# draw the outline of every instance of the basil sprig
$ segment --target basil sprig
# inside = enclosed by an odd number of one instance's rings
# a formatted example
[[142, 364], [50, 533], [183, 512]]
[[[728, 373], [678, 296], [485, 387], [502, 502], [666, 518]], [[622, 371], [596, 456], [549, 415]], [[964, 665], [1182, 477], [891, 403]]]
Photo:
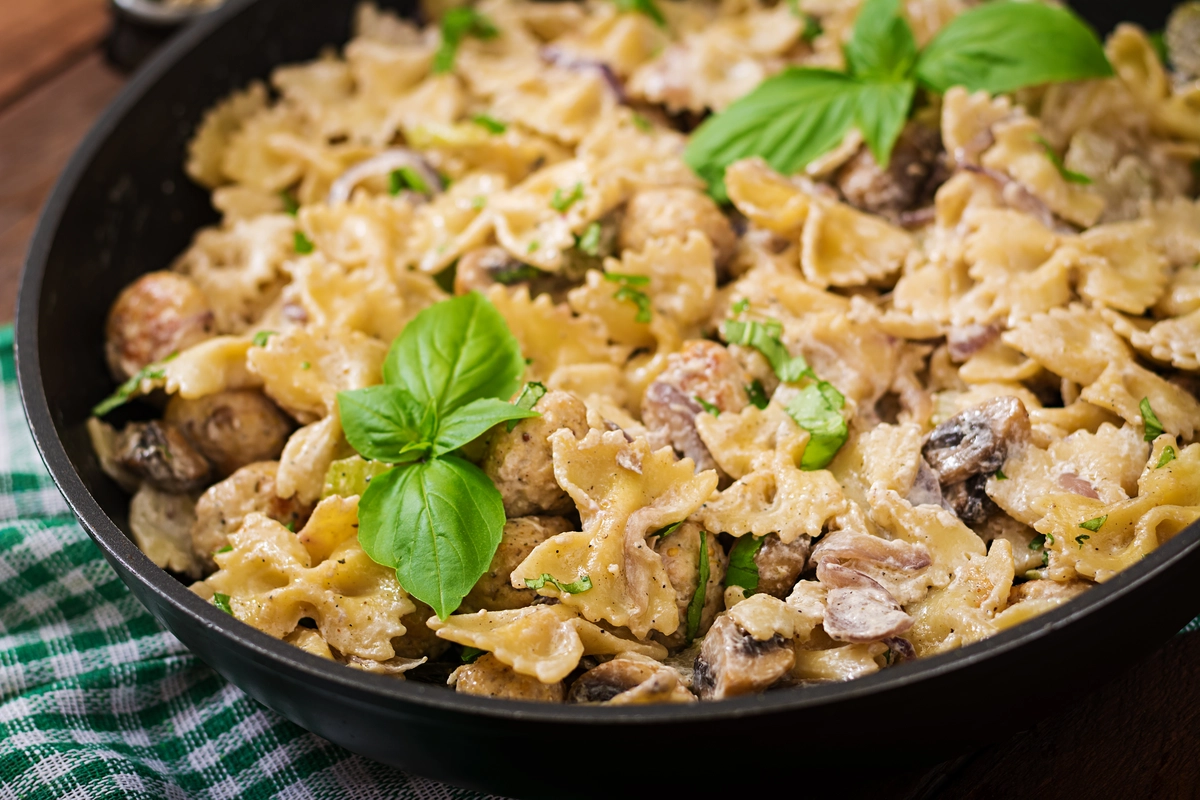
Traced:
[[1034, 2], [991, 2], [965, 12], [949, 22], [923, 51], [918, 52], [911, 29], [900, 13], [899, 0], [867, 0], [860, 9], [850, 40], [845, 44], [846, 72], [800, 67], [787, 68], [709, 119], [695, 131], [684, 154], [685, 161], [709, 184], [710, 193], [721, 203], [728, 200], [723, 181], [725, 168], [744, 157], [761, 156], [779, 173], [793, 174], [841, 143], [852, 128], [858, 129], [877, 162], [886, 168], [895, 143], [907, 119], [917, 85], [939, 93], [957, 85], [998, 93], [1039, 84], [1113, 75], [1097, 35], [1069, 10]]
[[436, 304], [418, 314], [393, 343], [383, 366], [384, 385], [338, 393], [338, 408], [347, 440], [365, 459], [397, 465], [369, 481], [359, 503], [359, 540], [365, 552], [376, 562], [396, 569], [398, 581], [409, 593], [431, 606], [441, 619], [454, 611], [489, 565], [499, 543], [506, 518], [501, 497], [491, 480], [476, 466], [453, 453], [501, 422], [539, 415], [504, 401], [518, 389], [525, 364], [518, 344], [499, 313], [482, 295], [474, 293]]

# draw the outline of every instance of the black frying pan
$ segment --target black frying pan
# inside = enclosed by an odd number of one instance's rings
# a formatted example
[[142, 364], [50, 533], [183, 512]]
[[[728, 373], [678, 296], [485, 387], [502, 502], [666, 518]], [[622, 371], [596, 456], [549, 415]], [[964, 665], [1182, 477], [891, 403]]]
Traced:
[[[314, 58], [322, 47], [347, 40], [352, 9], [350, 0], [236, 0], [186, 31], [135, 76], [84, 141], [55, 188], [34, 237], [20, 289], [16, 336], [18, 379], [35, 440], [58, 486], [111, 565], [147, 609], [202, 659], [265, 705], [350, 750], [425, 776], [513, 795], [560, 797], [641, 793], [656, 786], [670, 795], [756, 787], [772, 779], [801, 792], [828, 778], [847, 795], [866, 772], [937, 760], [1032, 724], [1040, 713], [1116, 674], [1180, 629], [1200, 608], [1200, 525], [1193, 525], [1139, 564], [1048, 615], [960, 651], [904, 665], [850, 683], [809, 687], [690, 707], [571, 707], [465, 697], [439, 687], [366, 674], [317, 658], [244, 625], [201, 600], [143, 555], [126, 536], [128, 499], [100, 470], [83, 427], [92, 404], [113, 389], [102, 354], [103, 317], [118, 291], [139, 274], [163, 267], [188, 244], [196, 228], [216, 221], [206, 193], [183, 175], [184, 148], [205, 109], [232, 90], [284, 63]], [[1102, 31], [1124, 17], [1158, 29], [1171, 6], [1165, 1], [1133, 5], [1091, 4], [1082, 10]], [[385, 3], [411, 14], [412, 2]]]

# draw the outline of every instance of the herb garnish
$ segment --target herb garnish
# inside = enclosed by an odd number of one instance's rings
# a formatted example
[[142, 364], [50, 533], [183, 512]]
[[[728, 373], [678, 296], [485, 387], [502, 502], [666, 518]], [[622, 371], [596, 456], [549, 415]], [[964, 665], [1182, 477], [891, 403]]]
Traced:
[[707, 401], [698, 395], [694, 397], [695, 401], [700, 405], [704, 412], [708, 413], [717, 418], [720, 414], [720, 408], [716, 405]]
[[1080, 550], [1081, 550], [1085, 542], [1091, 538], [1089, 534], [1082, 534], [1075, 537], [1075, 541], [1076, 541], [1078, 545]]
[[291, 216], [296, 216], [300, 206], [299, 202], [293, 193], [289, 190], [284, 190], [280, 192], [280, 197], [283, 204], [285, 213]]
[[656, 23], [659, 27], [664, 28], [668, 25], [664, 16], [653, 0], [614, 0], [614, 3], [620, 12], [624, 13], [633, 12], [644, 14]]
[[570, 190], [566, 192], [561, 188], [556, 188], [550, 203], [552, 209], [561, 213], [565, 213], [577, 202], [583, 199], [584, 195], [584, 190], [582, 182], [577, 182]]
[[660, 540], [665, 538], [679, 529], [685, 520], [681, 520], [671, 524], [649, 534], [652, 537], [659, 537]]
[[639, 323], [649, 323], [652, 317], [651, 310], [651, 299], [647, 294], [632, 287], [648, 285], [650, 281], [649, 276], [608, 272], [604, 274], [604, 280], [621, 284], [620, 288], [613, 294], [613, 298], [619, 301], [633, 303], [638, 308], [634, 320]]
[[760, 410], [766, 409], [769, 403], [769, 399], [766, 395], [763, 385], [758, 379], [754, 379], [752, 382], [744, 387], [750, 403]]
[[277, 335], [277, 332], [268, 330], [257, 331], [252, 339], [252, 345], [259, 348], [266, 347], [271, 336]]
[[746, 595], [753, 594], [757, 589], [759, 578], [758, 567], [755, 561], [755, 557], [765, 541], [764, 537], [757, 537], [750, 535], [743, 535], [737, 539], [729, 555], [729, 561], [725, 582], [726, 586], [737, 586], [742, 587]]
[[1174, 447], [1167, 445], [1164, 448], [1156, 465], [1155, 469], [1159, 469], [1163, 467], [1167, 464], [1176, 459], [1177, 455]]
[[649, 276], [611, 272], [607, 272], [603, 274], [605, 280], [611, 282], [634, 286], [640, 286], [649, 285], [650, 281]]
[[483, 40], [495, 39], [499, 34], [499, 30], [489, 18], [470, 7], [457, 7], [447, 11], [441, 20], [441, 44], [432, 62], [432, 71], [436, 74], [448, 73], [453, 69], [457, 51], [463, 39], [469, 36]]
[[769, 320], [764, 322], [729, 320], [724, 324], [724, 337], [727, 343], [753, 347], [766, 357], [772, 368], [781, 381], [794, 382], [813, 373], [803, 356], [791, 356], [781, 340], [782, 326], [777, 320]]
[[142, 382], [148, 380], [152, 381], [166, 378], [166, 371], [163, 365], [171, 361], [178, 356], [178, 352], [172, 352], [160, 361], [145, 366], [119, 386], [114, 393], [94, 407], [91, 412], [94, 417], [102, 417], [127, 402], [137, 393]]
[[229, 615], [233, 616], [233, 611], [230, 602], [230, 596], [226, 594], [217, 592], [213, 594], [212, 602], [215, 607]]
[[[533, 410], [537, 403], [546, 393], [547, 389], [543, 383], [539, 382], [527, 382], [524, 386], [520, 394], [514, 404], [517, 408], [528, 411]], [[507, 431], [511, 432], [519, 421], [519, 419], [512, 419], [507, 422]]]
[[540, 241], [534, 240], [530, 241], [527, 247], [527, 252], [532, 253], [536, 252], [540, 247]]
[[580, 236], [577, 243], [579, 250], [589, 256], [596, 257], [600, 255], [600, 250], [602, 235], [602, 227], [599, 222], [591, 222]]
[[228, 544], [214, 551], [214, 555], [217, 554], [221, 554], [233, 551], [232, 545]]
[[426, 195], [430, 194], [430, 189], [428, 184], [420, 174], [411, 166], [404, 166], [389, 172], [389, 192], [393, 197], [406, 189], [410, 189], [415, 192]]
[[383, 366], [383, 385], [338, 393], [338, 408], [347, 440], [364, 458], [399, 465], [371, 479], [359, 502], [359, 540], [364, 550], [376, 563], [395, 568], [400, 586], [432, 607], [441, 619], [454, 611], [489, 565], [501, 537], [505, 516], [500, 493], [481, 469], [453, 453], [500, 422], [539, 415], [504, 401], [515, 392], [525, 367], [520, 348], [501, 315], [481, 294], [473, 293], [436, 304], [417, 315], [393, 343]]
[[495, 272], [491, 276], [494, 281], [506, 286], [533, 280], [544, 275], [544, 272], [531, 265], [523, 263], [517, 263], [510, 266], [506, 266]]
[[644, 116], [638, 113], [634, 113], [631, 118], [634, 125], [641, 131], [645, 133], [650, 133], [653, 129], [653, 124]]
[[576, 581], [569, 583], [561, 582], [549, 574], [544, 573], [538, 578], [528, 578], [524, 580], [526, 588], [537, 590], [543, 588], [548, 582], [564, 594], [577, 594], [588, 591], [593, 587], [589, 576], [585, 575], [580, 576]]
[[786, 410], [799, 426], [811, 434], [801, 458], [800, 469], [809, 471], [823, 469], [830, 463], [848, 437], [848, 426], [841, 412], [845, 404], [844, 396], [831, 384], [825, 381], [819, 381], [803, 388], [787, 405]]
[[1002, 469], [998, 469], [994, 475], [995, 479], [999, 481], [1007, 480], [1008, 476], [1004, 473]]
[[857, 128], [878, 164], [886, 168], [895, 143], [907, 119], [917, 85], [939, 93], [957, 85], [994, 94], [1045, 83], [1109, 76], [1114, 73], [1094, 32], [1072, 12], [1064, 8], [1028, 2], [990, 2], [968, 10], [952, 19], [919, 54], [911, 29], [900, 13], [899, 0], [868, 0], [862, 6], [845, 49], [847, 72], [793, 66], [770, 78], [697, 128], [684, 153], [685, 161], [709, 184], [709, 192], [720, 202], [728, 201], [723, 182], [725, 168], [737, 160], [759, 155], [781, 174], [793, 174], [840, 144], [852, 128]]
[[302, 231], [296, 230], [293, 238], [294, 250], [297, 254], [309, 254], [313, 252], [314, 248], [314, 244]]
[[1079, 524], [1078, 527], [1092, 532], [1095, 532], [1099, 530], [1107, 520], [1107, 515], [1103, 515], [1086, 521]]
[[491, 116], [484, 114], [477, 114], [472, 117], [472, 122], [485, 129], [492, 134], [503, 134], [507, 129], [507, 125]]
[[750, 302], [748, 298], [742, 298], [731, 305], [731, 314], [738, 315], [748, 310], [750, 306]]
[[1139, 407], [1140, 413], [1143, 419], [1144, 427], [1144, 441], [1151, 442], [1165, 432], [1161, 422], [1152, 408], [1147, 397], [1143, 397], [1140, 402]]
[[1031, 540], [1028, 546], [1030, 550], [1037, 551], [1043, 549], [1046, 541], [1046, 536], [1043, 534], [1036, 534]]
[[1062, 157], [1046, 139], [1038, 134], [1032, 138], [1042, 147], [1046, 155], [1062, 177], [1069, 182], [1085, 185], [1089, 185], [1093, 183], [1092, 179], [1086, 175], [1067, 169]]
[[460, 656], [462, 663], [469, 664], [477, 660], [478, 658], [487, 653], [488, 651], [469, 646], [463, 646]]
[[705, 602], [710, 571], [707, 544], [707, 531], [700, 530], [699, 568], [698, 583], [687, 609], [686, 630], [686, 640], [689, 644], [695, 639], [700, 627]]

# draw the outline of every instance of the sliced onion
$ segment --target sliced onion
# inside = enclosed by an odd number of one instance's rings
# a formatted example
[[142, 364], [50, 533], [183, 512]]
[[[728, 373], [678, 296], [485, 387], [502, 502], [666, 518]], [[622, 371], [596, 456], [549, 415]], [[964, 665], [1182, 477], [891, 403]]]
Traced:
[[614, 96], [618, 103], [627, 104], [628, 99], [621, 80], [607, 63], [598, 60], [586, 58], [554, 46], [548, 46], [541, 49], [540, 56], [546, 62], [569, 71], [596, 71]]
[[353, 165], [332, 182], [327, 197], [327, 204], [334, 205], [347, 202], [356, 186], [368, 178], [388, 175], [395, 170], [405, 167], [411, 168], [417, 172], [435, 194], [444, 190], [440, 176], [417, 152], [403, 148], [393, 148]]

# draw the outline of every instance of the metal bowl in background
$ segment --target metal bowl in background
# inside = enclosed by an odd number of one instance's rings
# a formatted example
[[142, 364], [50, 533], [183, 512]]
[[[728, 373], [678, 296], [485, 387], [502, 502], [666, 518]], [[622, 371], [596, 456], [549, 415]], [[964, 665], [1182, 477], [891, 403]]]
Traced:
[[[133, 594], [199, 657], [259, 701], [301, 725], [357, 753], [436, 779], [518, 796], [602, 796], [623, 790], [707, 793], [773, 782], [810, 790], [826, 783], [852, 795], [856, 781], [876, 772], [933, 762], [1032, 725], [1037, 718], [1121, 671], [1175, 633], [1200, 609], [1200, 524], [1190, 527], [1140, 563], [1049, 614], [962, 650], [893, 668], [853, 682], [798, 688], [715, 703], [665, 707], [588, 707], [535, 704], [460, 695], [436, 686], [363, 673], [317, 658], [235, 620], [193, 594], [142, 554], [126, 535], [128, 497], [101, 472], [84, 429], [91, 405], [113, 389], [103, 355], [103, 318], [119, 290], [143, 272], [163, 268], [187, 246], [196, 229], [217, 220], [206, 193], [182, 172], [187, 142], [208, 106], [279, 64], [308, 59], [349, 38], [352, 0], [234, 0], [191, 25], [135, 75], [80, 146], [50, 197], [32, 243], [19, 294], [16, 341], [18, 379], [33, 434], [47, 467], [83, 525]], [[1119, 11], [1152, 28], [1160, 28], [1171, 4], [1160, 0]], [[1108, 5], [1094, 3], [1083, 10], [1101, 26], [1115, 14]], [[411, 15], [416, 3], [392, 0], [380, 3]]]

